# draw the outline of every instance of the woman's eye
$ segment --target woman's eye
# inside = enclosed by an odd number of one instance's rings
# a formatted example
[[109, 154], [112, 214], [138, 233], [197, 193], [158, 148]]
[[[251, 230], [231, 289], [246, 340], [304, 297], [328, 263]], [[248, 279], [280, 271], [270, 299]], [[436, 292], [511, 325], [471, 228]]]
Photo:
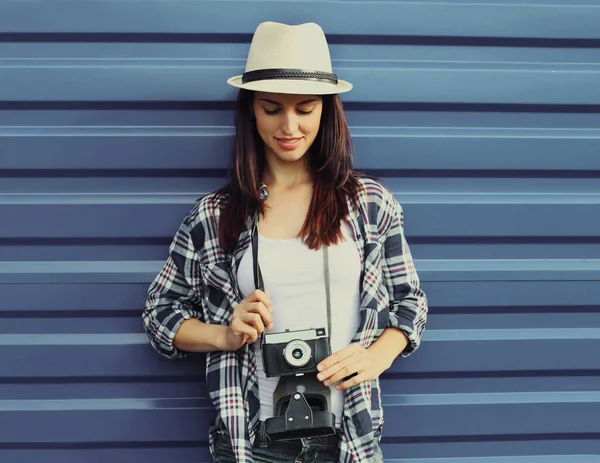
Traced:
[[[280, 109], [270, 110], [263, 108], [263, 109], [267, 115], [275, 115], [279, 113], [280, 111]], [[304, 111], [297, 109], [296, 112], [301, 115], [310, 115], [313, 111], [314, 110]]]

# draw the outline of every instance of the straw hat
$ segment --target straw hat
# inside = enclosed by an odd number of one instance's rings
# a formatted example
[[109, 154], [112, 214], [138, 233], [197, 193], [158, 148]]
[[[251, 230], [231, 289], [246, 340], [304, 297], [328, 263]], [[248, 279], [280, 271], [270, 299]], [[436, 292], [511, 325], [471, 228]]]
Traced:
[[249, 90], [278, 93], [323, 95], [347, 92], [353, 88], [351, 83], [339, 79], [333, 74], [329, 50], [325, 35], [321, 27], [313, 22], [294, 26], [273, 22], [263, 22], [256, 29], [251, 44], [244, 74], [232, 77], [226, 82], [231, 86]]

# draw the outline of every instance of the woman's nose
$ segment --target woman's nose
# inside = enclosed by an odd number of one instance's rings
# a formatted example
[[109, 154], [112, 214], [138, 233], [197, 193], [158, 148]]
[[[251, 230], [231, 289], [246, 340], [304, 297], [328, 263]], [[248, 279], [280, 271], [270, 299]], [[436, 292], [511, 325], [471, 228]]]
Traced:
[[298, 124], [297, 116], [294, 111], [285, 111], [282, 113], [281, 128], [282, 132], [286, 134], [292, 135], [296, 132]]

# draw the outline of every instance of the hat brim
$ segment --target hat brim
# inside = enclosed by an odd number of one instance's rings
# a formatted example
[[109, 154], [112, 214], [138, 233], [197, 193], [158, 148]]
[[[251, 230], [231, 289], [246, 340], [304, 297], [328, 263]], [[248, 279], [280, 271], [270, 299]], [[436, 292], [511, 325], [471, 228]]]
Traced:
[[337, 85], [329, 83], [316, 81], [304, 80], [284, 79], [280, 80], [276, 79], [256, 81], [247, 83], [242, 83], [242, 75], [231, 77], [227, 82], [228, 84], [237, 88], [255, 91], [274, 93], [295, 94], [318, 95], [336, 94], [348, 92], [353, 88], [352, 84], [343, 80], [339, 80]]

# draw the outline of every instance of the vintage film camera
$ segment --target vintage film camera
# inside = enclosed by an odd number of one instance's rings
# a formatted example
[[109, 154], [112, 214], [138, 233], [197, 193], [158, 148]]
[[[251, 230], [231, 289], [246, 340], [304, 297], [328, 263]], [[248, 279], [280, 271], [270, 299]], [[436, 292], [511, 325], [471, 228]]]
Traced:
[[274, 417], [265, 420], [267, 435], [274, 440], [283, 440], [332, 435], [336, 433], [335, 424], [335, 415], [330, 412], [331, 400], [331, 390], [316, 379], [317, 365], [331, 354], [328, 334], [326, 328], [318, 328], [265, 334], [261, 344], [264, 370], [267, 377], [281, 377], [274, 392]]
[[317, 373], [317, 364], [330, 355], [329, 339], [325, 328], [291, 331], [287, 330], [283, 332], [264, 334], [262, 344], [262, 353], [264, 370], [267, 377], [275, 377], [295, 375], [307, 373]]

